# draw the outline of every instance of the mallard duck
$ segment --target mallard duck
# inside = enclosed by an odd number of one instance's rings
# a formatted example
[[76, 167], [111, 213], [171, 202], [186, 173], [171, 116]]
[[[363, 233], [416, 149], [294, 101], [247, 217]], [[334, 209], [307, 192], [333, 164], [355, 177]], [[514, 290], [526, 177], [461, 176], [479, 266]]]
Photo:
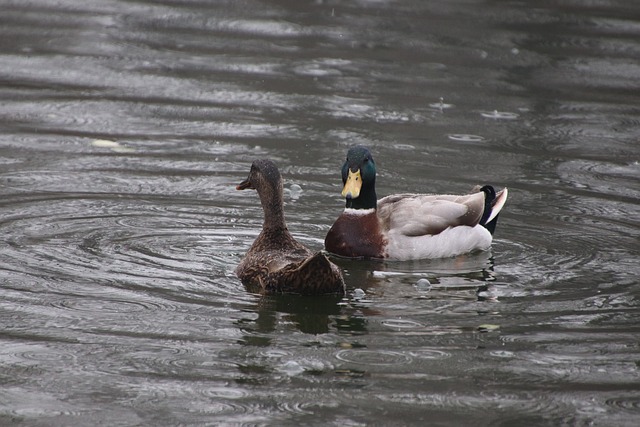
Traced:
[[375, 188], [376, 166], [370, 150], [363, 146], [355, 146], [349, 149], [342, 171], [343, 188], [342, 196], [346, 198], [346, 207], [330, 229], [325, 239], [325, 250], [337, 255], [353, 258], [373, 258], [403, 260], [449, 257], [490, 248], [499, 213], [508, 197], [507, 187], [496, 193], [492, 186], [477, 188], [469, 195], [396, 194], [377, 200]]
[[257, 190], [264, 212], [264, 222], [261, 232], [235, 270], [237, 276], [250, 289], [265, 293], [294, 293], [312, 295], [336, 293], [344, 293], [345, 285], [341, 271], [336, 265], [331, 262], [323, 252], [313, 253], [303, 245], [295, 240], [288, 230], [285, 222], [283, 200], [283, 187], [281, 175], [276, 165], [271, 160], [256, 160], [252, 164], [248, 178], [236, 186], [236, 190], [253, 189]]

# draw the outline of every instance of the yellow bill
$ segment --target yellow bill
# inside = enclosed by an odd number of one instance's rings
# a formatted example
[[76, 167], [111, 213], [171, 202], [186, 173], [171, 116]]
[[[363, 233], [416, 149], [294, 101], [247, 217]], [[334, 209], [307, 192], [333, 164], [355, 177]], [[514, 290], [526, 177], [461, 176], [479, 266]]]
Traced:
[[343, 197], [355, 199], [359, 196], [362, 185], [362, 180], [359, 168], [356, 172], [349, 171], [346, 183], [341, 193]]

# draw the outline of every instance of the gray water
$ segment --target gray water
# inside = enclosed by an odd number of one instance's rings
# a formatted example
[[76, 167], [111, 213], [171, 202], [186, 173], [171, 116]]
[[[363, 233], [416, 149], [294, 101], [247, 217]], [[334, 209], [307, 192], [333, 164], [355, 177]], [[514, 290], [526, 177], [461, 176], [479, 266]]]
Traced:
[[[261, 425], [636, 426], [640, 417], [640, 3], [620, 0], [502, 1], [476, 0], [230, 1], [1, 0], [0, 11], [0, 426], [91, 426], [256, 424]], [[235, 191], [254, 158], [269, 157], [277, 162], [285, 179], [287, 220], [292, 233], [315, 251], [342, 208], [340, 168], [350, 144], [370, 145], [378, 163], [378, 196], [399, 192], [463, 193], [485, 182], [511, 191], [490, 252], [451, 259], [395, 263], [337, 261], [345, 271], [348, 292], [345, 298], [262, 297], [245, 290], [232, 271], [261, 228], [262, 213], [255, 193]]]

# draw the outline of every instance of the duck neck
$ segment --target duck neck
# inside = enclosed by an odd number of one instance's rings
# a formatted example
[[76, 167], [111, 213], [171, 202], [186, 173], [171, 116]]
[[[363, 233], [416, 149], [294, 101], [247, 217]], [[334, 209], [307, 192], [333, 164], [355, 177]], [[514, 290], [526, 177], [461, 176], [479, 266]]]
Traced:
[[282, 193], [282, 187], [279, 192], [277, 188], [269, 192], [260, 195], [262, 205], [264, 212], [264, 217], [263, 230], [285, 230], [287, 229], [285, 220]]
[[357, 209], [375, 209], [377, 206], [377, 196], [374, 188], [369, 187], [367, 188], [363, 187], [358, 197], [354, 199], [352, 198], [346, 198], [346, 208]]

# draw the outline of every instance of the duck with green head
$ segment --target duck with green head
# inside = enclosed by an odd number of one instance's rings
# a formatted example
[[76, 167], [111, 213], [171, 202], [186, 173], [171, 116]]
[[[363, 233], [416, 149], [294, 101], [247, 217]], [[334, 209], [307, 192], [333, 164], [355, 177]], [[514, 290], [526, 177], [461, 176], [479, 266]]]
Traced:
[[343, 196], [346, 200], [346, 206], [329, 231], [325, 239], [325, 247], [330, 253], [351, 258], [370, 258], [404, 260], [449, 257], [490, 248], [499, 213], [507, 199], [508, 191], [506, 187], [498, 193], [490, 186], [481, 187], [466, 195], [398, 194], [388, 196], [378, 200], [375, 189], [376, 165], [370, 150], [366, 147], [359, 145], [350, 148], [342, 168]]
[[236, 269], [235, 273], [249, 290], [270, 294], [277, 293], [292, 293], [308, 295], [333, 294], [345, 294], [345, 285], [341, 270], [327, 258], [323, 252], [312, 253], [309, 249], [294, 239], [286, 225], [284, 211], [282, 178], [277, 167], [271, 160], [261, 159], [253, 162], [248, 177], [236, 186], [236, 190], [254, 189], [258, 193], [264, 213], [264, 222], [260, 233]]

